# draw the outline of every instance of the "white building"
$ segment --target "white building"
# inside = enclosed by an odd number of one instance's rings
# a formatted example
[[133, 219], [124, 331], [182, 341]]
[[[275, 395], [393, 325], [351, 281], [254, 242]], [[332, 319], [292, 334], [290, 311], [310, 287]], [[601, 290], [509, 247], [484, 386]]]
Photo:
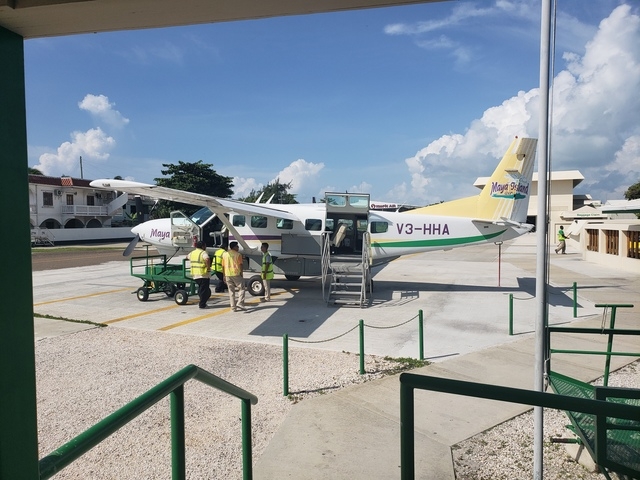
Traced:
[[29, 175], [29, 203], [32, 244], [52, 244], [58, 242], [130, 239], [134, 236], [130, 230], [133, 223], [132, 219], [137, 218], [135, 200], [127, 195], [118, 196], [113, 192], [100, 191], [90, 187], [90, 180], [67, 177], [54, 177], [35, 175]]
[[[584, 260], [626, 270], [640, 271], [640, 222], [634, 214], [640, 212], [639, 207], [631, 208], [618, 207], [619, 210], [603, 207], [599, 201], [591, 199], [590, 195], [575, 195], [572, 190], [584, 180], [583, 174], [576, 170], [569, 171], [554, 171], [550, 173], [549, 198], [549, 232], [551, 244], [556, 242], [556, 233], [562, 225], [569, 238], [567, 242], [568, 251], [578, 251]], [[528, 212], [528, 223], [536, 224], [538, 199], [538, 175], [534, 172]], [[489, 180], [489, 177], [479, 177], [473, 185], [481, 189]], [[620, 201], [620, 205], [635, 206], [633, 202]]]

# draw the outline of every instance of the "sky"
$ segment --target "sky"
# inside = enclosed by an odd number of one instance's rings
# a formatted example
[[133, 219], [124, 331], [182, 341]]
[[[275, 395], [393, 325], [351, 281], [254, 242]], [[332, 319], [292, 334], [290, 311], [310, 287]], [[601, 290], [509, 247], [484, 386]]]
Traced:
[[[204, 161], [219, 174], [233, 178], [235, 199], [274, 181], [290, 182], [299, 202], [322, 198], [326, 191], [365, 192], [378, 201], [423, 205], [476, 194], [475, 179], [490, 175], [514, 136], [538, 137], [541, 0], [480, 0], [451, 2], [168, 28], [25, 40], [25, 63], [29, 165], [51, 176], [67, 175], [89, 179], [120, 177], [150, 184], [162, 176], [163, 164]], [[580, 170], [585, 179], [575, 190], [602, 201], [623, 198], [626, 188], [640, 180], [640, 4], [635, 0], [558, 0], [554, 57], [551, 150], [551, 170]]]

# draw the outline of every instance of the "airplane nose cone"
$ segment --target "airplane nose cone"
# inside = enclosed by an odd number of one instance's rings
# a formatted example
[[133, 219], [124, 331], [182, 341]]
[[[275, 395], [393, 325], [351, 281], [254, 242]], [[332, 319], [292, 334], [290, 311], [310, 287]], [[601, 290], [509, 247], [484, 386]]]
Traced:
[[142, 224], [141, 224], [134, 226], [131, 230], [132, 233], [140, 235], [142, 233], [143, 229], [141, 228], [142, 226]]

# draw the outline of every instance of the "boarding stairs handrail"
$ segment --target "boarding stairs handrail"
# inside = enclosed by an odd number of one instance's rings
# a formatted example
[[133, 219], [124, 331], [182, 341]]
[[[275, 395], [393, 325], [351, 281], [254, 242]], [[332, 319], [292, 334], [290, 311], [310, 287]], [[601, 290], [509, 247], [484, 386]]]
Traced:
[[324, 232], [322, 235], [322, 247], [321, 264], [322, 286], [323, 299], [328, 303], [331, 291], [331, 286], [330, 259], [330, 251], [331, 245], [330, 232]]
[[39, 461], [40, 480], [49, 479], [91, 449], [168, 395], [170, 396], [171, 410], [172, 480], [184, 480], [186, 476], [185, 443], [184, 386], [188, 380], [193, 379], [240, 399], [242, 403], [242, 436], [243, 480], [252, 480], [251, 411], [251, 404], [255, 405], [258, 400], [256, 396], [194, 365], [189, 365], [127, 404]]
[[362, 307], [367, 300], [369, 295], [372, 291], [371, 266], [370, 243], [370, 236], [369, 232], [364, 232], [362, 239], [362, 255], [361, 259], [362, 275], [361, 295], [360, 300], [360, 306]]

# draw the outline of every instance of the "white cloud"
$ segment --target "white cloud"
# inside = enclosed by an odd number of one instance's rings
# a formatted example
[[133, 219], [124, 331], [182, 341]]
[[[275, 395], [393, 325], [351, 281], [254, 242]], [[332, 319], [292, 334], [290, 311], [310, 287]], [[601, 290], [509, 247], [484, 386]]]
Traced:
[[[640, 176], [640, 94], [640, 21], [640, 17], [627, 5], [621, 5], [602, 21], [596, 33], [586, 45], [583, 56], [573, 53], [565, 54], [566, 68], [555, 77], [554, 88], [552, 146], [552, 168], [556, 170], [580, 169], [587, 179], [584, 183], [594, 198], [613, 198], [612, 192], [622, 192]], [[471, 185], [477, 176], [489, 175], [514, 136], [537, 136], [538, 125], [539, 89], [536, 88], [507, 99], [500, 105], [487, 109], [480, 119], [473, 120], [465, 133], [444, 135], [432, 142], [405, 161], [410, 177], [410, 186], [405, 182], [391, 189], [389, 193], [397, 196], [391, 199], [422, 203], [428, 203], [460, 197], [460, 191], [451, 191], [450, 185]], [[469, 188], [466, 193], [473, 194], [475, 189]]]
[[253, 178], [233, 177], [233, 192], [234, 190], [233, 198], [243, 198], [249, 195], [253, 189], [256, 191], [263, 187], [263, 185], [259, 183]]
[[318, 174], [324, 167], [324, 163], [316, 163], [308, 162], [303, 159], [298, 159], [282, 170], [278, 174], [272, 181], [279, 179], [280, 183], [285, 184], [291, 182], [291, 186], [290, 193], [295, 194], [305, 191], [309, 191], [311, 186], [315, 183]]
[[115, 145], [115, 140], [104, 132], [99, 127], [85, 132], [72, 132], [70, 142], [65, 142], [58, 147], [56, 153], [44, 153], [39, 158], [39, 164], [34, 167], [49, 176], [72, 175], [79, 171], [79, 164], [81, 155], [85, 160], [106, 161], [109, 157], [108, 150], [112, 149]]
[[129, 119], [124, 117], [120, 112], [114, 109], [115, 103], [110, 103], [108, 97], [104, 95], [99, 95], [87, 94], [82, 101], [78, 103], [79, 108], [89, 112], [96, 118], [113, 127], [119, 128], [129, 123]]

